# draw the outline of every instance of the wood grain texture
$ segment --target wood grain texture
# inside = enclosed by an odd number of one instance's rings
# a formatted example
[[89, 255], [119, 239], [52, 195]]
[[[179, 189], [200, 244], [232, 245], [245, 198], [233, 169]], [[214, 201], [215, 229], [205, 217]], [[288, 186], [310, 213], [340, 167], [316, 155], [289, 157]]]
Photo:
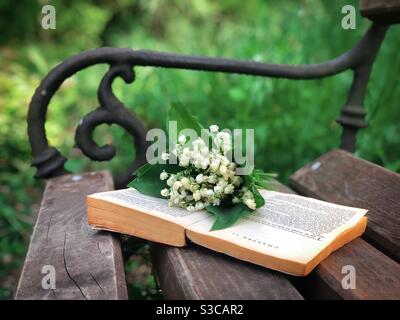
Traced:
[[[362, 239], [358, 238], [338, 250], [325, 259], [307, 278], [295, 278], [295, 283], [307, 298], [320, 299], [400, 299], [400, 265], [396, 262]], [[362, 170], [363, 166], [372, 164], [358, 159], [344, 151], [335, 150], [328, 153], [297, 171], [290, 179], [290, 184], [301, 194], [346, 205], [358, 206], [359, 197], [352, 187], [354, 183], [357, 187], [362, 182], [366, 183], [366, 188], [370, 187], [370, 183], [360, 176], [354, 175], [346, 169], [342, 173], [343, 165], [348, 165], [355, 170]], [[355, 266], [356, 274], [356, 289], [343, 289], [341, 282], [345, 274], [342, 274], [342, 268], [347, 265]], [[328, 195], [341, 195], [332, 200]], [[364, 201], [370, 201], [371, 198], [363, 196]], [[375, 170], [381, 171], [380, 167], [373, 165]], [[336, 161], [338, 156], [342, 161]], [[331, 170], [331, 175], [325, 172]], [[392, 178], [392, 173], [388, 172]], [[326, 179], [324, 183], [321, 179]], [[367, 215], [371, 218], [371, 213]]]
[[[152, 245], [153, 264], [155, 268], [156, 274], [166, 299], [216, 299], [220, 300], [229, 299], [292, 299], [299, 300], [303, 299], [299, 293], [284, 274], [251, 264], [201, 247], [192, 243], [187, 248], [177, 248], [156, 244]], [[275, 190], [286, 192], [292, 191], [276, 181], [272, 183]]]
[[399, 262], [400, 257], [400, 175], [356, 157], [350, 153], [340, 150], [332, 150], [299, 170], [291, 176], [289, 182], [292, 187], [301, 194], [340, 204], [369, 209], [368, 215], [369, 220], [365, 236], [369, 242], [394, 259]]
[[400, 0], [360, 0], [360, 9], [361, 15], [370, 19], [374, 21], [388, 23], [396, 23], [400, 22]]
[[[295, 284], [301, 294], [307, 298], [316, 299], [400, 299], [400, 265], [360, 238], [357, 238], [329, 256], [317, 266], [315, 270], [307, 277], [291, 277], [291, 281]], [[354, 266], [356, 273], [356, 289], [344, 289], [342, 286], [342, 279], [346, 274], [342, 274], [342, 267], [348, 265]], [[296, 193], [293, 190], [275, 181], [274, 186], [278, 191], [289, 193]]]
[[185, 248], [175, 248], [157, 244], [153, 244], [152, 248], [153, 254], [153, 263], [155, 267], [157, 277], [166, 299], [199, 299], [220, 300], [231, 299], [235, 300], [248, 299], [294, 299], [299, 300], [303, 298], [289, 281], [284, 274], [270, 270], [220, 254], [193, 244]]
[[[400, 268], [399, 264], [382, 253], [360, 238], [357, 238], [329, 256], [305, 279], [298, 279], [305, 294], [308, 298], [317, 299], [355, 299], [359, 300], [364, 299], [372, 300], [391, 299], [400, 299]], [[343, 266], [353, 266], [355, 271], [355, 289], [344, 289], [341, 282], [347, 273], [342, 273]]]
[[[16, 293], [15, 299], [127, 299], [127, 291], [119, 238], [108, 232], [92, 230], [87, 224], [86, 211], [86, 196], [91, 193], [105, 191], [113, 189], [112, 176], [107, 172], [94, 172], [77, 175], [66, 175], [48, 180], [37, 220]], [[41, 283], [42, 279], [45, 275], [40, 272], [45, 265], [55, 266], [56, 274], [56, 289], [43, 289]]]

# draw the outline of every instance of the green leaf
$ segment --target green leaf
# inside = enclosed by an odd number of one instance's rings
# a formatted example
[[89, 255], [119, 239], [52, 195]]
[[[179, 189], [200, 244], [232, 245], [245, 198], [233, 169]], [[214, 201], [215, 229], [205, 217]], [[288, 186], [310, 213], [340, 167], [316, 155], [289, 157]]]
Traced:
[[247, 187], [248, 188], [250, 188], [253, 183], [254, 183], [254, 179], [252, 175], [244, 175], [246, 176], [242, 176], [242, 177], [244, 181], [243, 185]]
[[134, 188], [143, 194], [156, 197], [163, 198], [160, 193], [162, 189], [167, 188], [166, 180], [160, 180], [160, 173], [164, 170], [168, 173], [177, 173], [183, 169], [177, 165], [165, 164], [158, 164], [152, 165], [147, 163], [141, 167], [135, 172], [137, 176], [135, 179], [128, 184], [128, 187]]
[[223, 206], [225, 205], [215, 206], [207, 206], [207, 211], [215, 215], [215, 221], [210, 230], [211, 231], [227, 228], [233, 225], [239, 218], [254, 211], [249, 208], [243, 204], [235, 204], [237, 205]]
[[205, 129], [188, 111], [181, 103], [172, 103], [168, 111], [167, 118], [167, 123], [166, 127], [168, 128], [168, 121], [177, 121], [177, 125], [178, 133], [184, 129], [191, 129], [195, 130], [199, 137], [201, 134], [201, 129]]
[[264, 170], [258, 169], [254, 169], [252, 175], [255, 176], [271, 178], [276, 178], [278, 175], [275, 173], [269, 173], [262, 171]]
[[270, 189], [271, 189], [270, 183], [273, 179], [277, 177], [277, 174], [271, 173], [266, 173], [259, 169], [255, 169], [251, 175], [251, 180], [253, 185], [254, 184], [257, 188]]
[[259, 188], [270, 190], [272, 189], [271, 185], [270, 185], [269, 181], [261, 180], [257, 181], [256, 180], [255, 185], [258, 189]]
[[[256, 180], [259, 178], [256, 176], [251, 175], [247, 176], [244, 176], [244, 185], [252, 192], [256, 203], [256, 207], [259, 208], [265, 205], [265, 200], [261, 194], [259, 192], [257, 188], [258, 182], [262, 181], [260, 180]], [[265, 184], [264, 184], [265, 186], [267, 185]]]
[[151, 169], [154, 165], [152, 165], [148, 163], [147, 163], [143, 165], [134, 172], [134, 174], [138, 177], [140, 177], [144, 175], [147, 171]]

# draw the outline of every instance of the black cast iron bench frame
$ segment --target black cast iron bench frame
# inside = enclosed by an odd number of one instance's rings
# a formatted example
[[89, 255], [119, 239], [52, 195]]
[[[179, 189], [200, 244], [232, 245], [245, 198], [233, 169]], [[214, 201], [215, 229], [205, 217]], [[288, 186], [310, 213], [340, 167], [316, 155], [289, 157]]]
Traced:
[[[125, 187], [132, 176], [133, 171], [145, 162], [146, 130], [142, 123], [124, 107], [112, 92], [112, 82], [119, 76], [128, 84], [135, 80], [134, 67], [156, 67], [218, 72], [277, 78], [312, 80], [332, 76], [347, 70], [353, 70], [353, 81], [345, 104], [337, 121], [342, 125], [341, 149], [351, 152], [355, 150], [356, 136], [359, 129], [366, 127], [364, 103], [368, 81], [374, 61], [389, 26], [400, 21], [400, 1], [377, 1], [361, 0], [361, 13], [374, 21], [368, 31], [352, 49], [336, 58], [324, 63], [308, 65], [287, 65], [228, 59], [181, 55], [143, 50], [115, 48], [101, 48], [87, 51], [67, 59], [49, 72], [35, 92], [30, 104], [28, 118], [28, 133], [33, 155], [32, 165], [37, 168], [36, 177], [48, 179], [42, 205], [16, 295], [17, 299], [42, 298], [94, 298], [122, 299], [126, 298], [121, 250], [118, 237], [109, 233], [89, 230], [85, 218], [84, 197], [93, 192]], [[169, 248], [153, 244], [153, 253], [157, 276], [167, 298], [289, 298], [297, 299], [322, 297], [349, 298], [375, 297], [368, 287], [356, 293], [344, 292], [338, 285], [339, 274], [326, 263], [321, 266], [307, 279], [296, 279], [230, 259], [194, 246], [184, 249]], [[114, 157], [115, 149], [112, 145], [98, 146], [92, 136], [94, 129], [100, 124], [116, 124], [123, 127], [133, 138], [136, 149], [136, 158], [127, 169], [114, 177], [112, 182], [109, 173], [101, 172], [70, 176], [64, 166], [67, 159], [55, 148], [48, 144], [45, 129], [46, 112], [51, 99], [65, 79], [79, 71], [96, 64], [109, 64], [109, 69], [103, 77], [98, 88], [99, 107], [82, 118], [76, 130], [75, 143], [86, 156], [95, 161], [108, 161]], [[356, 250], [350, 254], [357, 261], [357, 254], [370, 255], [378, 266], [383, 265], [388, 280], [399, 282], [398, 253], [398, 222], [393, 225], [383, 231], [377, 227], [370, 228], [367, 237], [378, 249], [360, 239], [355, 242]], [[326, 193], [331, 186], [319, 178], [322, 177], [335, 181], [331, 171], [321, 170], [315, 179], [309, 165], [298, 171], [291, 179], [292, 190], [276, 182], [278, 189], [288, 192], [296, 192], [332, 201], [355, 205], [363, 196], [359, 194], [350, 202], [343, 199], [341, 192], [336, 192], [336, 198]], [[40, 287], [40, 266], [46, 263], [56, 265], [56, 269], [62, 269], [61, 288], [47, 291]], [[334, 151], [322, 157], [319, 163], [339, 163], [344, 159], [338, 169], [345, 173], [347, 163], [358, 160], [345, 151]], [[378, 170], [379, 184], [391, 179], [399, 183], [400, 177], [382, 168], [376, 169], [374, 165], [363, 163], [368, 167]], [[377, 290], [379, 298], [398, 297], [400, 293], [399, 286], [386, 290]], [[236, 280], [218, 283], [220, 267], [229, 270]], [[232, 291], [229, 286], [239, 281], [249, 290]], [[261, 285], [271, 286], [254, 291], [254, 286]], [[321, 188], [314, 189], [317, 180]], [[343, 178], [342, 184], [351, 183]], [[339, 255], [339, 261], [347, 259]], [[47, 255], [42, 250], [50, 251]]]

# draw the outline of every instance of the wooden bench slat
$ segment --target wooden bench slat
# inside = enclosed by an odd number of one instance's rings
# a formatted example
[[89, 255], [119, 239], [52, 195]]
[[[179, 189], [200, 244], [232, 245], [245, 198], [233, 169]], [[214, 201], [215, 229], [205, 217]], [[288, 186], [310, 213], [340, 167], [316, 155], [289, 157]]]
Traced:
[[[96, 192], [113, 190], [112, 176], [107, 172], [94, 172], [77, 175], [66, 175], [48, 180], [37, 220], [16, 293], [15, 299], [127, 299], [127, 291], [119, 238], [108, 232], [92, 230], [87, 224], [86, 213], [86, 195]], [[56, 279], [56, 289], [42, 289], [42, 278], [47, 275], [42, 273], [42, 268], [46, 265], [54, 266]]]
[[[317, 266], [315, 270], [308, 276], [304, 278], [298, 277], [291, 278], [305, 298], [318, 299], [400, 299], [400, 265], [360, 238], [357, 238], [329, 256]], [[342, 285], [342, 279], [346, 274], [342, 274], [342, 267], [349, 265], [354, 266], [356, 273], [356, 290], [343, 289]], [[290, 188], [283, 186], [278, 189], [282, 192], [295, 193]]]
[[365, 235], [365, 239], [398, 262], [400, 262], [400, 175], [379, 166], [358, 158], [351, 154], [342, 150], [332, 150], [299, 170], [291, 176], [289, 182], [292, 187], [301, 194], [340, 204], [365, 208], [369, 210], [367, 215], [369, 219]]
[[[399, 264], [382, 253], [362, 239], [357, 238], [329, 256], [306, 278], [299, 280], [304, 282], [302, 287], [307, 298], [318, 299], [340, 299], [375, 300], [400, 299], [400, 268]], [[346, 289], [342, 287], [342, 280], [347, 274], [345, 269], [343, 274], [341, 269], [345, 266], [350, 266], [354, 267], [355, 273], [355, 289]]]
[[[248, 263], [201, 247], [192, 243], [186, 248], [177, 248], [156, 244], [152, 245], [153, 264], [165, 298], [170, 299], [278, 299], [290, 299], [299, 300], [304, 299], [284, 274]], [[278, 183], [273, 184], [283, 192], [289, 189]]]
[[[400, 265], [361, 238], [357, 238], [329, 256], [306, 278], [296, 278], [296, 282], [308, 298], [321, 299], [330, 299], [334, 298], [347, 299], [400, 299]], [[336, 168], [334, 160], [330, 158], [338, 154], [347, 157], [347, 152], [339, 151], [332, 151], [300, 169], [290, 178], [290, 183], [299, 193], [324, 200], [336, 202], [320, 195], [340, 193], [342, 189], [337, 186], [326, 186], [329, 182], [346, 178], [341, 176], [340, 168]], [[344, 289], [341, 282], [344, 276], [341, 269], [347, 265], [355, 266], [356, 274], [356, 289]], [[335, 174], [330, 175], [320, 174], [328, 180], [322, 186], [319, 182], [321, 177], [317, 179], [318, 183], [312, 178], [308, 179], [306, 174], [318, 175], [313, 171], [326, 170], [326, 161], [328, 157], [329, 165]], [[354, 203], [345, 198], [353, 199], [354, 194], [349, 187], [338, 203], [356, 206], [358, 202]], [[349, 181], [354, 181], [354, 177], [348, 175]], [[336, 173], [341, 178], [334, 178]], [[350, 162], [351, 166], [355, 164]]]

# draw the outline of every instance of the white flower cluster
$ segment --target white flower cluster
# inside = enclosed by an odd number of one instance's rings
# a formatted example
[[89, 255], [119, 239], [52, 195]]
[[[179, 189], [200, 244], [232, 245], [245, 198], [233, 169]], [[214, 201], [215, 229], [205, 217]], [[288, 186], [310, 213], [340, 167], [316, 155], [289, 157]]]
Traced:
[[[219, 205], [221, 201], [230, 198], [234, 204], [243, 203], [254, 211], [256, 205], [253, 193], [242, 186], [243, 182], [242, 177], [235, 175], [236, 164], [228, 159], [226, 155], [232, 149], [231, 140], [231, 134], [224, 132], [220, 132], [218, 126], [212, 125], [210, 129], [213, 145], [210, 151], [203, 139], [199, 138], [194, 141], [190, 146], [186, 146], [186, 137], [183, 135], [179, 136], [178, 143], [173, 151], [178, 160], [179, 166], [187, 168], [176, 174], [170, 174], [164, 171], [160, 175], [160, 180], [166, 180], [168, 187], [161, 191], [161, 195], [169, 199], [169, 205], [185, 208], [190, 211], [194, 211], [201, 210], [210, 205]], [[162, 153], [162, 160], [168, 160], [170, 156], [168, 153]]]

